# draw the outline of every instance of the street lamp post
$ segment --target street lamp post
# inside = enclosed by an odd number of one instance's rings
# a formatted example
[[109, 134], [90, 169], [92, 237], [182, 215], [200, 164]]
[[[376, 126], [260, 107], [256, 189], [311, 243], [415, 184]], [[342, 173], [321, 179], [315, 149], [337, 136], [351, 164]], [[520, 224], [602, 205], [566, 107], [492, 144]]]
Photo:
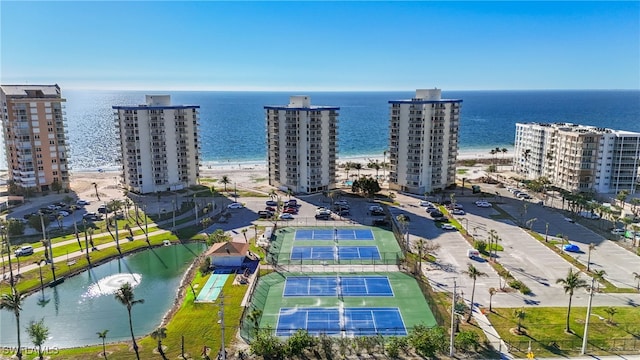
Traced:
[[172, 225], [172, 229], [175, 229], [175, 216], [176, 208], [176, 204], [175, 200], [172, 200], [173, 209], [173, 213], [172, 218], [173, 216]]
[[83, 226], [84, 230], [85, 244], [86, 258], [89, 265], [90, 268], [91, 266], [91, 265], [89, 253], [89, 249], [87, 231], [86, 226], [87, 220], [85, 219], [83, 219]]
[[457, 279], [453, 278], [454, 284], [452, 296], [451, 313], [451, 319], [450, 340], [450, 349], [449, 356], [453, 358], [454, 352], [455, 328], [455, 316], [456, 294], [456, 280]]
[[592, 277], [591, 286], [589, 289], [589, 298], [586, 317], [585, 322], [584, 334], [583, 339], [581, 351], [581, 355], [585, 355], [586, 351], [587, 342], [588, 336], [588, 331], [589, 321], [591, 310], [593, 295], [595, 278]]

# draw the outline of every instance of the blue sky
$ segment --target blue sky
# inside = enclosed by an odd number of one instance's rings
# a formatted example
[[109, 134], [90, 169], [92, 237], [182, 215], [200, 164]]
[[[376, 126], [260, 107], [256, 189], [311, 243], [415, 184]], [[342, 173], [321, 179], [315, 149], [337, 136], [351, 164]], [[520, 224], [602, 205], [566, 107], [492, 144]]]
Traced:
[[67, 89], [213, 90], [407, 90], [434, 87], [450, 90], [534, 89], [640, 89], [640, 2], [421, 2], [298, 2], [144, 1], [140, 2], [54, 1], [39, 2], [2, 0], [0, 4], [0, 82], [4, 84], [57, 83]]

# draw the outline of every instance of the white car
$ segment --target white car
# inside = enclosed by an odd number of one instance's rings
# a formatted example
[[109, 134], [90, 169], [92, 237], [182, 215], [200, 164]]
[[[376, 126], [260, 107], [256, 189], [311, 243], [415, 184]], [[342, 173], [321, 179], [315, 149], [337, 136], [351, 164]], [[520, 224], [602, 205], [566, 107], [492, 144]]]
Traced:
[[294, 216], [292, 214], [288, 213], [283, 213], [279, 215], [279, 219], [284, 220], [290, 220], [294, 219]]
[[616, 228], [611, 231], [611, 234], [616, 235], [624, 235], [626, 231], [623, 229]]
[[476, 204], [476, 206], [485, 208], [492, 207], [492, 204], [486, 201], [478, 201], [474, 204]]
[[457, 215], [464, 215], [466, 214], [464, 210], [460, 209], [454, 209], [453, 211], [452, 209], [452, 214]]
[[566, 217], [563, 219], [568, 222], [573, 223], [575, 222], [572, 218]]
[[70, 215], [69, 212], [65, 211], [59, 211], [58, 214], [63, 216], [66, 217]]
[[240, 209], [244, 207], [241, 203], [233, 202], [227, 206], [229, 210], [230, 209]]
[[419, 206], [422, 207], [431, 207], [434, 205], [431, 202], [427, 201], [420, 201]]
[[91, 204], [90, 203], [89, 201], [83, 200], [81, 199], [76, 201], [76, 205], [82, 206], [87, 205]]
[[452, 225], [447, 223], [445, 224], [444, 224], [440, 227], [444, 230], [456, 230], [456, 228]]

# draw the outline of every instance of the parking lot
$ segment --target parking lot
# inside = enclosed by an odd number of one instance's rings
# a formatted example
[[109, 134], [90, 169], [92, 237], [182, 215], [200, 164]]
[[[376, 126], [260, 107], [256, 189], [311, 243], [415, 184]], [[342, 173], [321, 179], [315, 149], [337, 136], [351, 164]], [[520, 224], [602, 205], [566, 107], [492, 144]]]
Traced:
[[[477, 238], [486, 240], [491, 229], [496, 231], [505, 250], [498, 253], [498, 260], [514, 277], [527, 285], [532, 291], [532, 295], [523, 295], [518, 292], [498, 293], [493, 298], [494, 305], [503, 307], [534, 306], [565, 306], [568, 299], [560, 285], [556, 284], [556, 280], [565, 277], [569, 269], [578, 270], [553, 251], [528, 234], [511, 220], [506, 218], [492, 207], [479, 207], [474, 204], [478, 197], [457, 197], [456, 201], [464, 206], [466, 214], [453, 216]], [[468, 263], [473, 263], [476, 268], [489, 276], [477, 278], [474, 301], [488, 307], [490, 287], [499, 288], [501, 281], [489, 264], [466, 258], [466, 250], [472, 247], [459, 233], [442, 231], [434, 226], [433, 221], [419, 205], [417, 197], [397, 195], [402, 206], [390, 209], [394, 215], [403, 213], [413, 215], [410, 230], [412, 236], [430, 238], [442, 246], [437, 252], [437, 264], [428, 264], [426, 274], [436, 290], [451, 291], [454, 277], [467, 298], [471, 292], [473, 282], [464, 273]], [[592, 266], [601, 267], [610, 275], [604, 277], [622, 287], [633, 287], [630, 268], [637, 268], [640, 272], [640, 258], [579, 225], [565, 221], [563, 216], [553, 210], [528, 201], [525, 213], [522, 208], [522, 200], [500, 197], [498, 206], [518, 220], [537, 218], [532, 227], [544, 236], [547, 222], [551, 236], [561, 233], [566, 234], [571, 239], [580, 239], [584, 241], [597, 241], [598, 247], [592, 254]], [[640, 304], [640, 294], [608, 294], [594, 297], [594, 305]], [[574, 296], [574, 302], [586, 305], [587, 292], [579, 289]], [[586, 264], [586, 252], [573, 254]], [[582, 277], [590, 282], [590, 277], [583, 273]], [[583, 244], [577, 243], [582, 249]]]

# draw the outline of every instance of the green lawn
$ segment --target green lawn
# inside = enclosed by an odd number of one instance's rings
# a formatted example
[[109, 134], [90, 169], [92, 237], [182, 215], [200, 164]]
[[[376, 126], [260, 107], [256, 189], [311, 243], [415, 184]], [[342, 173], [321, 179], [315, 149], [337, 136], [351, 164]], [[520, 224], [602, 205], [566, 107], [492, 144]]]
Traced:
[[[523, 327], [526, 331], [526, 335], [514, 335], [510, 330], [518, 326], [513, 314], [514, 309], [494, 309], [493, 313], [488, 314], [489, 319], [504, 340], [512, 345], [511, 352], [517, 356], [524, 356], [530, 339], [533, 352], [538, 357], [575, 356], [580, 352], [584, 331], [585, 307], [571, 307], [570, 327], [574, 334], [565, 333], [567, 309], [563, 308], [525, 308], [526, 316], [522, 323]], [[614, 325], [607, 323], [607, 314], [604, 307], [594, 307], [590, 318], [588, 344], [588, 352], [601, 355], [610, 354], [609, 348], [621, 348], [625, 340], [631, 347], [633, 342], [637, 343], [640, 336], [640, 311], [634, 307], [616, 307], [617, 313], [613, 316]], [[559, 349], [554, 347], [553, 342], [558, 345]]]

